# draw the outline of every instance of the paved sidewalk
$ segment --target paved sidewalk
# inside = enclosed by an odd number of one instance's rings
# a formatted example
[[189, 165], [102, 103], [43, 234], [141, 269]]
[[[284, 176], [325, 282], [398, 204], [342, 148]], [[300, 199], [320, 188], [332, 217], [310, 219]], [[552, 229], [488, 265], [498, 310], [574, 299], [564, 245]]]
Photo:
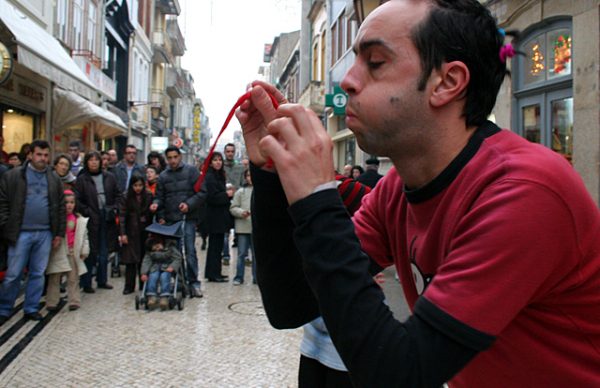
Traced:
[[[227, 283], [203, 283], [204, 298], [185, 299], [184, 310], [152, 311], [134, 310], [134, 294], [122, 296], [123, 278], [111, 278], [114, 290], [99, 290], [94, 294], [83, 294], [82, 309], [71, 313], [65, 306], [44, 326], [34, 322], [21, 322], [22, 310], [0, 328], [0, 336], [9, 339], [0, 344], [0, 359], [11, 361], [0, 375], [0, 387], [230, 387], [296, 387], [301, 330], [277, 331], [270, 326], [262, 308], [257, 286], [252, 285], [250, 272], [247, 266], [245, 285], [237, 286]], [[405, 308], [396, 303], [400, 287], [388, 269], [384, 289], [391, 289], [392, 307], [398, 318], [406, 314]], [[6, 354], [19, 347], [18, 343], [37, 327], [41, 331], [14, 357]], [[198, 250], [200, 257], [200, 268], [203, 275], [205, 251]], [[22, 324], [21, 328], [9, 337], [7, 331]], [[223, 267], [224, 273], [235, 270], [235, 265]]]

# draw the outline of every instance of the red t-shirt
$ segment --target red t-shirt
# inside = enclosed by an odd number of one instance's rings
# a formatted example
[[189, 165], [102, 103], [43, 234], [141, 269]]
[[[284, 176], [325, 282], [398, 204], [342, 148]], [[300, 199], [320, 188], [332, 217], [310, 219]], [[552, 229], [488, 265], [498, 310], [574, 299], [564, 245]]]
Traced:
[[[405, 191], [401, 179], [393, 168], [364, 201], [354, 218], [357, 233], [364, 251], [382, 267], [396, 265], [409, 304], [413, 306], [420, 293], [442, 311], [473, 329], [497, 337], [492, 346], [479, 354], [449, 382], [454, 387], [600, 386], [600, 213], [577, 173], [561, 156], [541, 146], [533, 144], [508, 131], [502, 131], [484, 139], [477, 151], [450, 182], [433, 181], [426, 189], [415, 192]], [[447, 333], [455, 338], [461, 334]]]

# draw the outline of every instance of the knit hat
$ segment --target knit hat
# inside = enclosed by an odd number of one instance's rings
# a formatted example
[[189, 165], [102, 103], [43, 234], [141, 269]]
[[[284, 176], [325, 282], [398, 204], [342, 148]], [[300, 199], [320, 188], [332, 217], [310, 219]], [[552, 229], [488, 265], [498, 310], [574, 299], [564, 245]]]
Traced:
[[353, 215], [361, 206], [363, 196], [367, 194], [371, 191], [371, 188], [343, 175], [337, 174], [336, 179], [339, 183], [337, 188], [341, 198], [350, 215]]

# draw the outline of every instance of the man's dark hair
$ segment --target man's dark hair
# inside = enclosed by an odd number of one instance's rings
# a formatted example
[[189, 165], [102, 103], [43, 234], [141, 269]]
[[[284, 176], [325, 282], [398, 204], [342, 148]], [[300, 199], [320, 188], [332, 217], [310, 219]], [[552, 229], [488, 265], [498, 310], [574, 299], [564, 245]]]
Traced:
[[174, 151], [178, 153], [179, 154], [181, 154], [181, 152], [179, 148], [175, 146], [170, 146], [166, 148], [164, 152], [165, 156], [170, 152]]
[[427, 80], [434, 69], [440, 69], [443, 62], [461, 61], [469, 68], [470, 80], [466, 90], [466, 100], [463, 112], [467, 126], [479, 126], [485, 121], [493, 109], [499, 89], [507, 73], [506, 66], [500, 59], [499, 54], [504, 38], [489, 10], [476, 0], [431, 0], [432, 4], [430, 12], [423, 21], [414, 27], [411, 34], [412, 40], [418, 50], [422, 67], [422, 73], [418, 86], [418, 90], [424, 90]]
[[234, 147], [235, 150], [235, 144], [231, 143], [227, 143], [224, 148], [224, 150], [228, 147]]
[[78, 147], [76, 148], [81, 149], [81, 145], [79, 141], [78, 140], [74, 140], [69, 143], [69, 147]]
[[15, 152], [10, 152], [7, 156], [8, 160], [9, 159], [13, 157], [19, 157], [19, 153]]
[[33, 141], [30, 146], [31, 151], [32, 153], [35, 149], [36, 148], [45, 149], [49, 149], [50, 147], [49, 143], [45, 140], [37, 139]]
[[65, 159], [68, 162], [69, 166], [69, 170], [71, 169], [72, 165], [72, 160], [70, 156], [66, 154], [62, 153], [59, 153], [55, 158], [53, 162], [53, 166], [56, 166], [61, 159]]
[[136, 146], [132, 144], [129, 144], [125, 146], [125, 149], [130, 148], [132, 148], [136, 150], [137, 152], [137, 148]]

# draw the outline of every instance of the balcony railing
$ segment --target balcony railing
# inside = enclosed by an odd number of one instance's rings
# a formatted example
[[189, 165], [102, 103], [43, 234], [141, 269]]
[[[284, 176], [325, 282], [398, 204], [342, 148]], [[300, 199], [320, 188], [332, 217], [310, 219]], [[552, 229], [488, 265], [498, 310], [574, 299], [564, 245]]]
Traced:
[[299, 103], [304, 106], [309, 108], [319, 114], [324, 113], [325, 103], [325, 88], [322, 81], [311, 81], [307, 87], [303, 91], [299, 99]]
[[166, 28], [167, 34], [171, 42], [171, 48], [173, 56], [183, 56], [185, 52], [186, 47], [185, 46], [185, 41], [180, 29], [180, 28], [176, 19], [167, 20], [167, 24]]
[[180, 69], [171, 67], [167, 70], [166, 85], [167, 92], [171, 98], [183, 98], [184, 96], [185, 82]]
[[171, 40], [167, 38], [165, 32], [161, 30], [154, 30], [152, 37], [152, 42], [154, 51], [153, 56], [153, 63], [173, 63], [172, 53], [172, 49]]
[[161, 116], [168, 117], [170, 113], [170, 99], [166, 92], [162, 89], [153, 88], [151, 91], [151, 99], [152, 103], [151, 108], [159, 108], [161, 112]]
[[156, 3], [156, 7], [164, 14], [168, 14], [179, 15], [181, 11], [181, 9], [178, 0], [157, 0]]

